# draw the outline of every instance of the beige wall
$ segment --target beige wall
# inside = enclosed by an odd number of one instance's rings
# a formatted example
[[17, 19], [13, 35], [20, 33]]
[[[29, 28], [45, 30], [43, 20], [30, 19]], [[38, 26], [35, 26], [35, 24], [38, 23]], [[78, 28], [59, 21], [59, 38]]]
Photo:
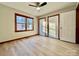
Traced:
[[[14, 39], [18, 38], [32, 35], [37, 34], [37, 21], [36, 17], [30, 15], [24, 12], [11, 8], [1, 5], [0, 6], [0, 42], [2, 42]], [[13, 14], [18, 13], [32, 17], [34, 17], [34, 31], [30, 31], [20, 32], [15, 32], [15, 16], [14, 18], [15, 15]]]

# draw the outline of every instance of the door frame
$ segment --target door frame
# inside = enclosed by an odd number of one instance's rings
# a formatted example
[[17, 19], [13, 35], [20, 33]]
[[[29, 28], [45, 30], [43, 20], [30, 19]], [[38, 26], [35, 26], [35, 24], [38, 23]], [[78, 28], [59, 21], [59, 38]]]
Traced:
[[[45, 23], [46, 21], [46, 17], [41, 17], [43, 18], [39, 18], [38, 21], [38, 33], [40, 36], [40, 21], [41, 19], [45, 19]], [[46, 23], [45, 25], [45, 32], [46, 30]], [[45, 35], [46, 37], [46, 32]]]
[[[57, 39], [61, 40], [60, 39], [60, 14], [57, 14], [49, 16], [47, 18], [47, 25], [48, 31], [47, 29], [48, 36], [49, 38], [49, 17], [59, 16], [58, 17], [58, 38]], [[54, 37], [53, 36], [53, 38], [54, 38]], [[55, 39], [56, 39], [57, 38], [55, 38]]]

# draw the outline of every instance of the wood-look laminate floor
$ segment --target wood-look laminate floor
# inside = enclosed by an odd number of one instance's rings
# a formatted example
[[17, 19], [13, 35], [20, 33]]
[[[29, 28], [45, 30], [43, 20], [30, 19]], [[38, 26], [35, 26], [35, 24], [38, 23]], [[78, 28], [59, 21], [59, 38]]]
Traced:
[[55, 39], [50, 38], [41, 36], [33, 36], [33, 37], [22, 39], [9, 42], [1, 44], [0, 45], [0, 56], [79, 56], [79, 44], [75, 44], [69, 43]]

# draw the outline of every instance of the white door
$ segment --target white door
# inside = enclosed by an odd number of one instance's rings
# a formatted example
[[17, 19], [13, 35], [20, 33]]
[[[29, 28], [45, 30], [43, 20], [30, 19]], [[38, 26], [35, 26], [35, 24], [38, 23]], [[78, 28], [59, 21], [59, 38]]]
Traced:
[[74, 10], [66, 12], [60, 14], [60, 28], [61, 26], [60, 33], [60, 40], [68, 41], [71, 42], [75, 43], [75, 35], [76, 37], [75, 33], [76, 29], [75, 30], [76, 26], [76, 11]]

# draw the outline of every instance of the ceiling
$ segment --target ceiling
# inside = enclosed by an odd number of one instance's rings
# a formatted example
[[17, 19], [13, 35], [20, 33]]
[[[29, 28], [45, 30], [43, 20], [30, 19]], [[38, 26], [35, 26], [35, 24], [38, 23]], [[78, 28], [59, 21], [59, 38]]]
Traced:
[[77, 4], [76, 2], [47, 2], [47, 5], [46, 5], [42, 7], [41, 7], [40, 11], [37, 11], [35, 7], [28, 6], [28, 4], [35, 4], [32, 2], [1, 2], [0, 4], [2, 4], [10, 7], [13, 8], [20, 10], [21, 10], [34, 16], [38, 16], [48, 13], [53, 12], [53, 11], [61, 9], [69, 6], [73, 6]]

